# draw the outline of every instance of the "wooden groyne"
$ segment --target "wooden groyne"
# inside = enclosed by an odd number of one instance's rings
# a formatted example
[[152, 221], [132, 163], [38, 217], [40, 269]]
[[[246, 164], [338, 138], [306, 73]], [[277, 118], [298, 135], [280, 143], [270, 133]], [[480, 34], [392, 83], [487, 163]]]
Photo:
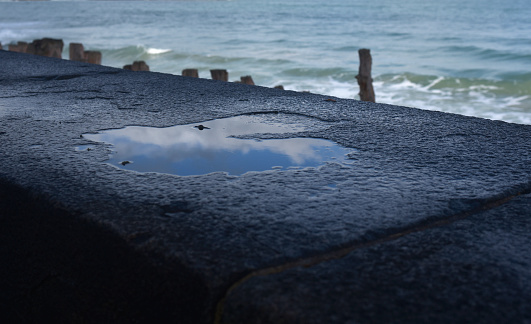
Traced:
[[[35, 40], [30, 43], [22, 41], [7, 45], [9, 51], [25, 53], [58, 58], [62, 58], [62, 53], [64, 45], [63, 39], [43, 38]], [[372, 83], [373, 80], [371, 75], [372, 63], [372, 58], [370, 53], [370, 49], [360, 49], [358, 52], [360, 61], [358, 75], [355, 77], [360, 88], [359, 92], [360, 100], [364, 101], [375, 102], [375, 95]], [[102, 53], [98, 51], [85, 50], [83, 43], [69, 43], [69, 60], [100, 65], [102, 64]], [[150, 71], [149, 65], [144, 61], [134, 61], [133, 63], [124, 65], [123, 69], [134, 71]], [[228, 82], [229, 80], [229, 72], [225, 69], [210, 69], [211, 79]], [[182, 76], [189, 77], [199, 78], [199, 74], [197, 69], [187, 68], [182, 70]], [[251, 75], [241, 76], [239, 81], [234, 82], [250, 85], [256, 85]], [[283, 85], [277, 85], [273, 88], [284, 90]], [[0, 44], [0, 50], [3, 49], [1, 42]]]
[[134, 61], [133, 64], [130, 64], [123, 66], [123, 69], [134, 71], [150, 71], [148, 66], [145, 61]]
[[70, 60], [82, 62], [94, 64], [101, 64], [102, 60], [102, 56], [101, 52], [97, 51], [85, 51], [83, 44], [79, 43], [69, 43], [69, 58]]

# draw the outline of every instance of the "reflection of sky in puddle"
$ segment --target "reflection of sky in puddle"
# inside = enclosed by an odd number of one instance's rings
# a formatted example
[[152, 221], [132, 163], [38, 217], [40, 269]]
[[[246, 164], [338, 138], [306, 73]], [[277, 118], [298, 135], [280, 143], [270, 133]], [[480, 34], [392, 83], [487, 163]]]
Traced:
[[[84, 137], [90, 140], [109, 143], [115, 147], [109, 162], [121, 168], [143, 172], [159, 172], [180, 175], [198, 175], [221, 171], [234, 175], [239, 175], [251, 171], [261, 171], [275, 169], [289, 169], [319, 166], [328, 161], [346, 162], [346, 154], [352, 151], [327, 140], [312, 138], [258, 139], [260, 134], [296, 133], [305, 130], [301, 124], [279, 122], [262, 115], [239, 116], [194, 124], [162, 128], [131, 126], [121, 129], [103, 131], [97, 134], [85, 134]], [[252, 135], [253, 139], [235, 138]], [[203, 125], [206, 129], [201, 130], [194, 126]], [[122, 165], [123, 160], [132, 162]]]

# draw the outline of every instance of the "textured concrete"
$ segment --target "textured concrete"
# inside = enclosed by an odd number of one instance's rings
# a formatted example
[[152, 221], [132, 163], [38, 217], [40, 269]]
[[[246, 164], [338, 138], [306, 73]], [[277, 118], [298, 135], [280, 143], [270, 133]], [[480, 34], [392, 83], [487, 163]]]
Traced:
[[233, 288], [224, 303], [223, 323], [447, 323], [528, 323], [531, 319], [531, 202], [531, 195], [524, 195], [496, 208], [474, 214], [450, 224], [441, 224], [433, 228], [422, 228], [399, 237], [391, 237], [388, 241], [357, 247], [342, 259], [332, 260], [309, 268], [300, 266], [282, 269], [280, 273], [271, 272], [251, 276]]
[[[515, 284], [505, 277], [521, 277], [521, 291], [504, 296], [498, 304], [511, 309], [517, 321], [529, 320], [529, 268], [517, 242], [529, 242], [521, 228], [530, 224], [528, 196], [510, 199], [531, 191], [531, 127], [402, 107], [339, 99], [328, 102], [324, 96], [148, 72], [135, 72], [0, 50], [0, 178], [2, 205], [0, 216], [2, 261], [8, 260], [12, 271], [3, 266], [0, 302], [8, 319], [54, 318], [93, 322], [144, 322], [156, 313], [160, 322], [202, 323], [217, 322], [306, 322], [309, 316], [329, 323], [376, 322], [402, 314], [400, 299], [411, 309], [424, 308], [417, 321], [429, 321], [452, 309], [452, 300], [478, 293], [473, 303], [487, 305], [494, 290], [480, 290], [485, 261], [498, 274], [498, 288]], [[325, 138], [355, 149], [352, 168], [332, 163], [316, 169], [254, 172], [235, 177], [220, 172], [202, 176], [179, 177], [165, 174], [128, 172], [107, 164], [109, 145], [88, 142], [81, 134], [130, 125], [173, 126], [250, 113], [283, 114], [296, 120], [306, 119], [307, 132], [283, 135]], [[451, 251], [470, 236], [472, 248], [481, 250], [469, 273], [464, 269], [465, 253], [453, 260]], [[494, 243], [511, 236], [504, 244], [509, 260], [493, 260], [498, 253], [483, 240], [480, 225], [492, 233], [488, 239]], [[463, 309], [473, 313], [453, 312], [452, 318], [463, 322], [474, 316], [494, 323], [497, 317], [480, 317], [480, 308], [464, 305]], [[377, 264], [378, 260], [402, 264], [413, 272], [392, 272], [393, 268]], [[466, 220], [477, 233], [451, 229]], [[435, 294], [443, 285], [445, 272], [451, 280], [439, 299]], [[508, 226], [512, 209], [522, 226]], [[92, 143], [94, 150], [79, 152], [74, 147]], [[358, 308], [350, 306], [366, 294], [369, 300]], [[419, 276], [418, 289], [405, 283]], [[453, 289], [461, 279], [464, 292]], [[425, 249], [412, 249], [421, 241]], [[504, 230], [496, 231], [497, 224], [505, 224]], [[492, 222], [481, 222], [487, 213]], [[411, 294], [423, 294], [415, 301]], [[426, 259], [433, 249], [433, 259]]]

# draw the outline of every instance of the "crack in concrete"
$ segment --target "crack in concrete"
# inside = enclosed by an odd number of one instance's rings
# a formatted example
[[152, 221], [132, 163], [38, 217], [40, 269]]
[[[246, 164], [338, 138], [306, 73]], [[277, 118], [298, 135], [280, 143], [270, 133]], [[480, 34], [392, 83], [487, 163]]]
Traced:
[[475, 214], [493, 209], [505, 204], [518, 196], [531, 193], [531, 183], [524, 189], [513, 195], [489, 201], [478, 207], [441, 219], [421, 224], [415, 225], [384, 237], [366, 242], [357, 242], [348, 246], [332, 251], [325, 252], [309, 257], [296, 260], [290, 262], [253, 271], [232, 284], [227, 290], [216, 306], [214, 317], [214, 324], [221, 324], [222, 317], [226, 300], [231, 293], [238, 287], [254, 277], [271, 275], [283, 272], [298, 267], [303, 267], [307, 268], [329, 261], [340, 259], [357, 250], [396, 240], [408, 235], [448, 225], [471, 216]]
[[328, 123], [337, 122], [337, 120], [328, 119], [317, 116], [312, 115], [299, 112], [295, 112], [287, 110], [265, 110], [263, 111], [259, 111], [247, 112], [239, 114], [238, 116], [244, 116], [265, 115], [278, 115], [282, 114], [287, 115], [299, 116], [317, 120]]

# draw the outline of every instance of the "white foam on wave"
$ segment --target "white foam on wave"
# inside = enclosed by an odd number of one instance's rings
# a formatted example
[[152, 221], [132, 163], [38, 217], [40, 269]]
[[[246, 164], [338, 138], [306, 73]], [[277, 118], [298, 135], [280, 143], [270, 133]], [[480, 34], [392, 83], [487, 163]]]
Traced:
[[31, 41], [34, 34], [39, 32], [39, 22], [0, 22], [0, 42], [3, 44], [8, 44], [13, 42], [22, 41]]
[[[490, 90], [497, 90], [500, 88], [496, 86], [486, 85], [476, 85], [474, 86], [470, 86], [468, 89], [471, 90], [475, 91]], [[462, 89], [465, 91], [468, 90], [466, 89]]]
[[[511, 96], [500, 94], [501, 86], [490, 84], [478, 84], [479, 80], [465, 82], [464, 81], [441, 76], [431, 78], [429, 81], [422, 77], [418, 81], [405, 75], [394, 75], [396, 76], [380, 77], [376, 76], [373, 82], [376, 98], [375, 102], [458, 114], [463, 115], [522, 124], [531, 124], [531, 95]], [[295, 80], [287, 78], [283, 79], [271, 80], [263, 86], [272, 87], [279, 84], [283, 84], [286, 90], [303, 91], [341, 98], [358, 99], [359, 88], [355, 77], [348, 81], [341, 81], [330, 77], [326, 79], [299, 79]]]
[[147, 54], [154, 55], [166, 53], [173, 51], [170, 49], [164, 49], [152, 48], [148, 48], [146, 51]]
[[489, 85], [473, 85], [466, 87], [432, 89], [433, 86], [444, 80], [443, 76], [439, 77], [426, 86], [415, 83], [405, 78], [401, 82], [395, 83], [400, 78], [396, 77], [387, 82], [379, 80], [373, 83], [375, 90], [377, 102], [412, 107], [429, 110], [446, 112], [495, 120], [502, 120], [508, 122], [524, 124], [531, 124], [531, 110], [529, 106], [530, 96], [499, 96], [494, 92], [500, 87]]
[[524, 95], [526, 96], [514, 97], [508, 97], [504, 100], [506, 104], [506, 105], [511, 107], [514, 106], [518, 106], [522, 105], [524, 100], [530, 99], [530, 96]]
[[265, 85], [271, 87], [280, 84], [282, 84], [286, 90], [290, 90], [302, 92], [307, 91], [313, 93], [340, 98], [353, 99], [357, 98], [359, 90], [357, 83], [341, 82], [329, 77], [326, 81], [313, 82], [310, 80], [305, 81], [301, 80], [297, 82], [290, 80], [278, 80], [273, 84]]
[[[403, 76], [396, 76], [387, 81], [378, 80], [373, 82], [377, 102], [395, 105], [418, 108], [428, 110], [445, 112], [494, 120], [500, 120], [513, 123], [526, 124], [531, 124], [531, 110], [525, 108], [531, 99], [531, 96], [508, 97], [498, 96], [494, 91], [500, 87], [488, 85], [473, 85], [454, 88], [447, 87], [435, 88], [434, 86], [447, 79], [439, 76], [427, 84], [416, 83]], [[359, 88], [355, 79], [350, 82], [342, 82], [329, 78], [318, 82], [304, 81], [295, 83], [290, 80], [277, 80], [279, 84], [284, 84], [286, 90], [305, 91], [341, 98], [358, 99]]]
[[437, 78], [428, 85], [425, 88], [424, 86], [424, 90], [429, 90], [434, 86], [445, 79], [445, 78], [441, 76]]

